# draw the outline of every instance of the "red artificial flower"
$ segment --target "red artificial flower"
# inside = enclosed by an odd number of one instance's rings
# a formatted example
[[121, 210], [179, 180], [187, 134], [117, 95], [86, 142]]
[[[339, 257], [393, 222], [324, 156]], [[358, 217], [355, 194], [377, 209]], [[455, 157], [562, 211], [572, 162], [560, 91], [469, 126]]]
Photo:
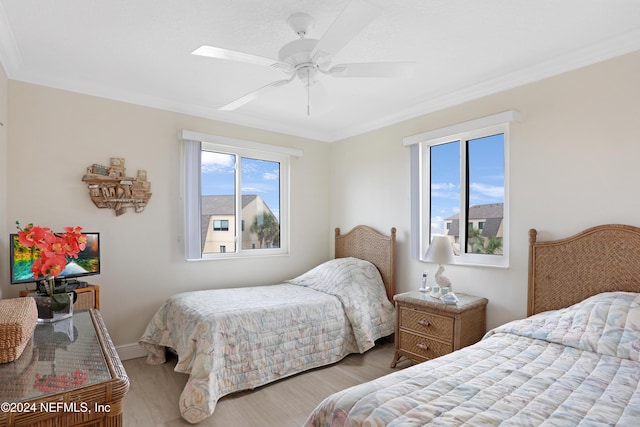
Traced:
[[30, 247], [35, 246], [42, 249], [45, 239], [48, 234], [52, 234], [50, 229], [29, 224], [25, 229], [18, 232], [19, 238], [21, 244], [26, 247]]
[[36, 226], [30, 224], [18, 232], [20, 244], [26, 247], [35, 247], [39, 249], [39, 257], [35, 260], [31, 270], [34, 274], [34, 278], [43, 277], [56, 277], [63, 271], [68, 262], [68, 258], [77, 258], [79, 252], [85, 249], [86, 245], [86, 236], [81, 234], [82, 227], [65, 227], [65, 232], [61, 234], [56, 234], [52, 232], [50, 228]]

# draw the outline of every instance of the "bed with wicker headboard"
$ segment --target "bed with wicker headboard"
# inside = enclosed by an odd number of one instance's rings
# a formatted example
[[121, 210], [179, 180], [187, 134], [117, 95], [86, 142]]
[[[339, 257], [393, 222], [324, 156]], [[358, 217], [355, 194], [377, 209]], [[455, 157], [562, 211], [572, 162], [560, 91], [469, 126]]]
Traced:
[[386, 289], [388, 299], [392, 302], [395, 294], [395, 273], [396, 251], [396, 228], [392, 227], [389, 235], [385, 235], [366, 225], [358, 225], [345, 234], [340, 234], [340, 228], [335, 228], [335, 258], [354, 257], [368, 261], [375, 265], [380, 273]]
[[640, 228], [633, 226], [617, 224], [608, 224], [593, 227], [567, 238], [548, 241], [537, 241], [537, 230], [533, 229], [529, 230], [529, 282], [528, 315], [569, 306], [601, 292], [616, 291], [640, 292]]
[[537, 230], [530, 230], [528, 317], [494, 328], [479, 343], [357, 386], [333, 394], [320, 403], [307, 419], [305, 427], [328, 427], [376, 425], [426, 425], [449, 426], [472, 425], [549, 426], [606, 425], [636, 426], [640, 417], [640, 228], [626, 225], [600, 225], [572, 236], [556, 240], [537, 241]]
[[394, 295], [395, 227], [389, 235], [384, 235], [367, 226], [358, 226], [343, 235], [336, 229], [335, 258], [281, 284], [188, 292], [172, 296], [156, 311], [139, 342], [149, 353], [147, 360], [151, 365], [165, 363], [165, 350], [171, 347], [178, 355], [177, 372], [191, 374], [179, 399], [180, 412], [188, 422], [198, 422], [213, 414], [218, 398], [236, 391], [251, 389], [306, 370], [337, 362], [350, 353], [368, 351], [379, 338], [392, 335], [395, 330], [395, 309], [390, 300]]

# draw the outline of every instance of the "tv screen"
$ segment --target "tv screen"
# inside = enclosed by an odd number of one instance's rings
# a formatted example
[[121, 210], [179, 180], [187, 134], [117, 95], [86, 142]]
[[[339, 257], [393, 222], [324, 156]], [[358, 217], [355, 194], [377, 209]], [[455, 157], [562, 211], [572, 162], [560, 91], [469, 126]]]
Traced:
[[[96, 275], [100, 273], [100, 250], [99, 233], [95, 232], [83, 232], [87, 239], [85, 249], [78, 253], [78, 259], [70, 259], [65, 268], [60, 275], [56, 277], [56, 281], [63, 281], [80, 277], [92, 275]], [[17, 284], [35, 282], [43, 278], [35, 278], [31, 269], [35, 260], [39, 254], [39, 249], [25, 247], [21, 245], [17, 234], [10, 234], [10, 266], [11, 284]]]

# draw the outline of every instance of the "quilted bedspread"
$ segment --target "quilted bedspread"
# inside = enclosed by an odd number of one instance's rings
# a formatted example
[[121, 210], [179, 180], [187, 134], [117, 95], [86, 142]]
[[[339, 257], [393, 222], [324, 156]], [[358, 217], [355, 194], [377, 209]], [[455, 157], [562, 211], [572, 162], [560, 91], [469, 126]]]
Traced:
[[597, 295], [566, 309], [543, 313], [507, 324], [490, 331], [479, 343], [447, 355], [342, 391], [326, 398], [307, 419], [306, 426], [462, 426], [635, 426], [640, 425], [640, 294], [616, 292]]
[[342, 258], [327, 262], [288, 282], [277, 285], [190, 292], [178, 294], [167, 300], [154, 315], [140, 340], [140, 344], [149, 352], [147, 362], [151, 364], [164, 363], [166, 346], [174, 349], [179, 357], [175, 371], [189, 374], [189, 379], [180, 397], [179, 403], [182, 417], [193, 424], [213, 414], [218, 398], [239, 390], [250, 389], [313, 368], [333, 363], [354, 352], [363, 352], [372, 347], [376, 339], [394, 333], [395, 317], [393, 305], [387, 300], [385, 290], [378, 271], [371, 263], [353, 258]]

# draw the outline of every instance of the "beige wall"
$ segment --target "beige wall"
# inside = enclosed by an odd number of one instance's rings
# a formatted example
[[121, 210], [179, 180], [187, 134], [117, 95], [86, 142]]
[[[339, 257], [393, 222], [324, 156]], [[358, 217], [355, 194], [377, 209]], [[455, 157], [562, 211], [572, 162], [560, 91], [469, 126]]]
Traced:
[[[331, 144], [331, 225], [347, 228], [358, 223], [367, 223], [385, 231], [395, 225], [398, 229], [398, 264], [397, 287], [400, 292], [418, 289], [423, 268], [435, 273], [435, 266], [412, 260], [409, 252], [410, 228], [409, 149], [402, 147], [402, 137], [512, 109], [520, 110], [524, 120], [512, 127], [510, 153], [511, 246], [510, 269], [451, 266], [446, 269], [457, 290], [489, 298], [488, 326], [492, 327], [526, 314], [527, 280], [528, 228], [538, 228], [540, 240], [565, 237], [588, 227], [603, 223], [622, 223], [640, 226], [640, 198], [638, 194], [640, 147], [640, 52], [632, 54], [511, 90], [335, 143]], [[557, 292], [571, 292], [569, 287]]]
[[[9, 182], [6, 211], [1, 226], [3, 243], [0, 258], [7, 258], [6, 228], [18, 219], [24, 224], [31, 222], [59, 229], [65, 226], [80, 225], [87, 230], [101, 232], [102, 274], [91, 281], [101, 286], [101, 311], [116, 346], [136, 343], [154, 312], [169, 295], [189, 290], [271, 283], [292, 277], [328, 259], [331, 234], [328, 219], [328, 144], [241, 127], [9, 80], [9, 108], [11, 117], [8, 152], [11, 163], [6, 170]], [[176, 135], [182, 129], [279, 145], [304, 150], [304, 156], [291, 161], [291, 256], [199, 262], [184, 262], [179, 188], [180, 178], [180, 146]], [[143, 213], [131, 211], [117, 218], [112, 210], [96, 208], [89, 199], [87, 187], [81, 180], [86, 167], [94, 163], [107, 164], [111, 157], [124, 157], [128, 173], [146, 169], [153, 195]], [[21, 287], [8, 285], [8, 275], [5, 271], [0, 282], [5, 294], [16, 295]]]

